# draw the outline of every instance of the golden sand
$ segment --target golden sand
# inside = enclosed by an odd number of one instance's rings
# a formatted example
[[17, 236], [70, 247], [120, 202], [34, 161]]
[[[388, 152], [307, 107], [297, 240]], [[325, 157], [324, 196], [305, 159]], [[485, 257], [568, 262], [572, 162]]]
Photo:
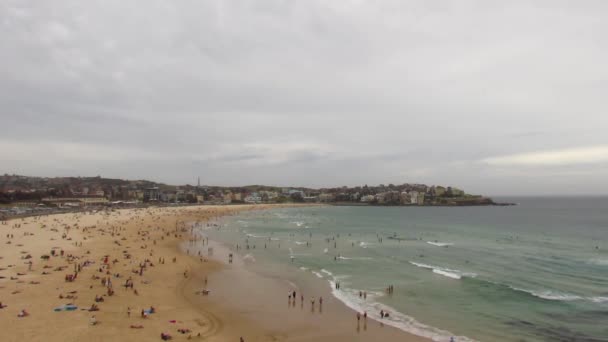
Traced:
[[[244, 206], [211, 206], [129, 209], [107, 212], [64, 214], [8, 220], [0, 225], [0, 301], [4, 307], [0, 311], [0, 341], [142, 341], [161, 340], [161, 333], [170, 334], [173, 340], [238, 341], [242, 336], [245, 341], [364, 341], [380, 339], [388, 341], [423, 341], [423, 339], [371, 322], [362, 330], [354, 325], [354, 313], [327, 294], [324, 315], [310, 315], [307, 310], [297, 311], [289, 308], [277, 299], [275, 292], [287, 293], [289, 287], [273, 279], [266, 279], [245, 270], [234, 271], [218, 262], [194, 255], [188, 256], [180, 252], [179, 244], [191, 237], [185, 223], [195, 220], [202, 221], [246, 210], [266, 209], [271, 205]], [[208, 296], [200, 293], [206, 281], [211, 292]], [[142, 311], [152, 308], [155, 312], [142, 318]], [[66, 277], [75, 275], [79, 265], [80, 269], [74, 281], [67, 281]], [[77, 306], [76, 310], [64, 310], [67, 304]], [[133, 288], [123, 286], [129, 278], [133, 284]], [[24, 309], [29, 315], [25, 317], [17, 316]], [[111, 285], [101, 283], [104, 278], [111, 280]], [[94, 303], [99, 311], [88, 311]], [[260, 295], [242, 296], [256, 291]], [[96, 297], [104, 300], [96, 303]]]

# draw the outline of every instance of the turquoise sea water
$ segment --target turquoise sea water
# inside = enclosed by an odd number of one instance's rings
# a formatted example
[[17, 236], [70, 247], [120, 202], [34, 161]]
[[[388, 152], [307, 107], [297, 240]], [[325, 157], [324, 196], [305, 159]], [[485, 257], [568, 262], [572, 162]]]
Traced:
[[[285, 269], [300, 272], [302, 277], [321, 277], [330, 283], [341, 282], [341, 290], [333, 293], [350, 307], [366, 311], [374, 318], [382, 308], [391, 312], [390, 325], [441, 341], [448, 341], [450, 336], [459, 336], [456, 341], [608, 341], [608, 198], [511, 198], [520, 205], [508, 207], [317, 207], [282, 209], [247, 213], [225, 219], [221, 229], [206, 231], [212, 239], [243, 247], [238, 251], [247, 259], [256, 260], [255, 264], [274, 265], [278, 273]], [[396, 290], [388, 296], [383, 289], [392, 284]], [[367, 291], [367, 299], [359, 298], [359, 291]]]

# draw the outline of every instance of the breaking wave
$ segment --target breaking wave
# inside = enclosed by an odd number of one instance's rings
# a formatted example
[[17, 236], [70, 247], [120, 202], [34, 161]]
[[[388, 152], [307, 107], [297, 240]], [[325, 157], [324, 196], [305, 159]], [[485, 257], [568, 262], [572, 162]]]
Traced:
[[427, 245], [428, 244], [440, 247], [445, 247], [449, 246], [454, 245], [454, 243], [444, 242], [439, 242], [427, 241]]
[[417, 267], [431, 270], [433, 273], [437, 274], [453, 279], [460, 279], [464, 277], [474, 278], [478, 275], [476, 273], [468, 272], [463, 272], [463, 271], [446, 268], [410, 261], [410, 265], [411, 264]]
[[369, 257], [350, 257], [338, 256], [338, 259], [343, 260], [370, 260], [373, 258]]
[[[359, 297], [359, 290], [346, 288], [342, 286], [340, 290], [336, 289], [336, 281], [344, 277], [336, 276], [329, 280], [333, 296], [342, 302], [348, 307], [358, 312], [367, 312], [369, 318], [415, 335], [430, 339], [434, 341], [449, 341], [452, 336], [459, 342], [474, 342], [474, 340], [464, 336], [456, 336], [448, 331], [433, 327], [420, 322], [414, 318], [404, 314], [387, 305], [381, 303], [375, 300], [383, 295], [382, 292], [367, 292], [367, 299], [363, 299]], [[391, 313], [389, 317], [381, 319], [379, 313], [381, 310]]]

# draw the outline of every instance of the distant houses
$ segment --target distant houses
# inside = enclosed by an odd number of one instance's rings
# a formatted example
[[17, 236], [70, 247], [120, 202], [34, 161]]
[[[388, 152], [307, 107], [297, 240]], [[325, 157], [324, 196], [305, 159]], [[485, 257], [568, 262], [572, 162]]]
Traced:
[[431, 205], [484, 205], [493, 203], [491, 199], [485, 197], [466, 194], [464, 190], [450, 186], [415, 184], [385, 185], [326, 188], [317, 189], [300, 187], [278, 187], [257, 185], [238, 187], [229, 187], [192, 185], [174, 186], [142, 180], [134, 181], [96, 177], [79, 177], [47, 178], [0, 175], [0, 204], [14, 203], [23, 206], [72, 206], [111, 205], [128, 203], [157, 204], [244, 204], [298, 202], [335, 204], [386, 205], [414, 206]]

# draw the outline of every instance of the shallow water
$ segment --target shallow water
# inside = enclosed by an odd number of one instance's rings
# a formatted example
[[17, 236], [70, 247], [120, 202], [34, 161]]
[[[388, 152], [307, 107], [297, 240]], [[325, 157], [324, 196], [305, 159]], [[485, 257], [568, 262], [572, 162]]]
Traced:
[[[608, 341], [608, 198], [520, 198], [503, 200], [518, 202], [518, 207], [316, 207], [281, 209], [259, 212], [250, 212], [225, 219], [221, 228], [206, 230], [210, 238], [229, 244], [241, 246], [240, 253], [260, 271], [277, 273], [298, 271], [303, 282], [308, 277], [321, 277], [333, 285], [340, 281], [341, 289], [333, 294], [353, 309], [366, 310], [374, 318], [380, 310], [387, 310], [392, 314], [387, 323], [442, 342], [455, 335], [458, 341], [474, 340], [487, 341]], [[395, 292], [388, 296], [383, 289], [394, 284]], [[359, 298], [359, 291], [367, 291], [367, 299]]]

